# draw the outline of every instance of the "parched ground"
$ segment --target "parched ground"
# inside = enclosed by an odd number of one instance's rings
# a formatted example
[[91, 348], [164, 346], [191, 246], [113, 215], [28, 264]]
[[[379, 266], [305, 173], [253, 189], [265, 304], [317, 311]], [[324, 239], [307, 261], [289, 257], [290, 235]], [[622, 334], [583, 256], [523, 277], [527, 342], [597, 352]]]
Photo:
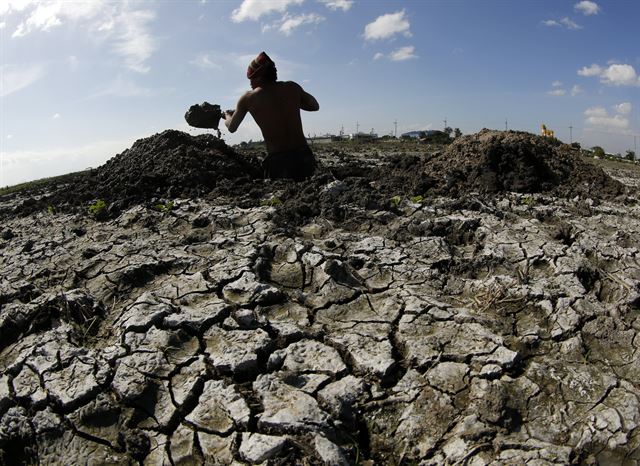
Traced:
[[[455, 163], [455, 187], [428, 171], [454, 150], [464, 154], [464, 142], [410, 160], [375, 153], [321, 155], [324, 171], [305, 184], [257, 180], [252, 170], [239, 181], [218, 182], [205, 196], [157, 201], [134, 190], [100, 222], [80, 210], [24, 212], [51, 194], [41, 193], [28, 203], [18, 195], [5, 200], [5, 217], [0, 248], [0, 462], [7, 464], [391, 464], [543, 465], [552, 464], [638, 464], [640, 460], [640, 368], [638, 332], [640, 328], [640, 203], [623, 185], [571, 158], [563, 165], [521, 162], [541, 144], [551, 157], [560, 149], [541, 138], [481, 133], [469, 144], [489, 158]], [[517, 192], [525, 174], [544, 177], [551, 184], [543, 192]], [[638, 171], [611, 172], [626, 185], [633, 185]], [[510, 175], [508, 190], [495, 175], [497, 169]], [[475, 147], [484, 136], [490, 151]]]

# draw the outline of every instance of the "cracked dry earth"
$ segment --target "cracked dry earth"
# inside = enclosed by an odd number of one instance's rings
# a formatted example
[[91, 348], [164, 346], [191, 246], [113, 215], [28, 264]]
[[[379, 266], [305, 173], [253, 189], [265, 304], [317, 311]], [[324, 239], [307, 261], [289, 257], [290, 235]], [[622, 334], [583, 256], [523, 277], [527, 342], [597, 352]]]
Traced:
[[0, 461], [5, 464], [397, 464], [540, 465], [563, 464], [638, 464], [640, 460], [639, 261], [640, 207], [636, 199], [597, 202], [508, 193], [490, 197], [468, 196], [464, 203], [445, 197], [402, 203], [396, 211], [375, 212], [361, 229], [343, 230], [320, 218], [301, 227], [296, 235], [285, 236], [273, 223], [275, 207], [242, 208], [181, 199], [168, 214], [137, 205], [109, 221], [97, 222], [82, 214], [37, 214], [5, 221], [0, 262]]

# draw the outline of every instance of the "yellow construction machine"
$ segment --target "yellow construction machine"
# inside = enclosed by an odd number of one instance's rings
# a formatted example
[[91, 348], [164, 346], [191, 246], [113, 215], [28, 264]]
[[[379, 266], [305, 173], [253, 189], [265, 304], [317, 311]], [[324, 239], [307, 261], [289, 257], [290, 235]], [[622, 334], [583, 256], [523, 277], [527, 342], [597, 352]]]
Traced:
[[554, 135], [554, 131], [550, 129], [549, 130], [543, 122], [541, 125], [541, 135], [547, 137], [555, 137]]

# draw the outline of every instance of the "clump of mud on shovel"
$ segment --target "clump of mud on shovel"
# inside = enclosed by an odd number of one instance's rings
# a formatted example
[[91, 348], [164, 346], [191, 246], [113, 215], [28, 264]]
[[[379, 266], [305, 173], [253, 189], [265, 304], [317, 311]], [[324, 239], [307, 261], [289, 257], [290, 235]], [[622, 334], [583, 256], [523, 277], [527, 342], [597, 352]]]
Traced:
[[220, 137], [220, 131], [218, 127], [222, 114], [220, 106], [216, 104], [211, 104], [205, 101], [201, 104], [192, 105], [185, 114], [185, 119], [190, 126], [207, 129], [215, 129], [218, 133], [218, 137]]

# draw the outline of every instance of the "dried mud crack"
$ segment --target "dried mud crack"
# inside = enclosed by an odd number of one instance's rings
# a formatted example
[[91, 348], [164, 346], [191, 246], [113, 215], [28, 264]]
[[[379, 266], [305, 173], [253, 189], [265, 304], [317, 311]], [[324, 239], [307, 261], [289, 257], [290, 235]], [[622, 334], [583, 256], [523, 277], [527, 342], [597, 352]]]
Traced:
[[[301, 183], [261, 179], [256, 160], [240, 155], [217, 138], [168, 131], [146, 139], [74, 182], [3, 198], [0, 273], [0, 463], [195, 464], [639, 464], [640, 456], [639, 324], [640, 296], [640, 207], [636, 194], [565, 146], [526, 133], [481, 131], [444, 147], [415, 150], [413, 154], [393, 154], [376, 147], [349, 154], [317, 150], [322, 168], [313, 178]], [[86, 204], [105, 199], [105, 215], [97, 219], [86, 213]]]

